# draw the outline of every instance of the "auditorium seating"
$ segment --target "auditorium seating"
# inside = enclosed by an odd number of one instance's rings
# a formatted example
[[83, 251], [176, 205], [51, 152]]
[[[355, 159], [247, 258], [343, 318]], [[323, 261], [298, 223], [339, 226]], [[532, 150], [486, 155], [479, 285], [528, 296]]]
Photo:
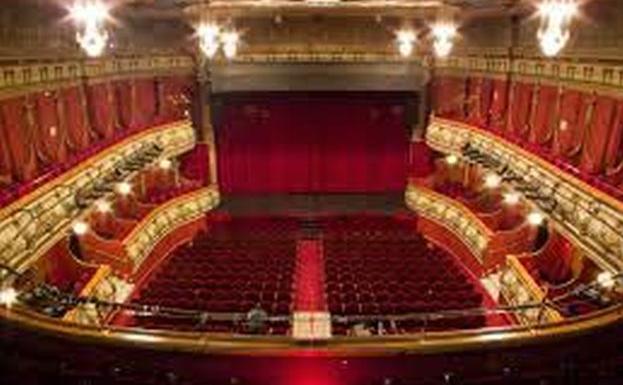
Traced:
[[[333, 220], [326, 225], [325, 238], [326, 288], [329, 311], [337, 315], [398, 315], [412, 313], [462, 309], [480, 307], [483, 299], [450, 254], [428, 243], [414, 230], [413, 220], [398, 221], [392, 218], [356, 217]], [[426, 322], [413, 320], [398, 322], [398, 331], [416, 331], [423, 327], [434, 329], [477, 327], [484, 325], [484, 316], [450, 319], [439, 319]], [[334, 324], [334, 334], [346, 333], [347, 327], [342, 324]]]
[[[143, 304], [197, 310], [213, 313], [232, 313], [243, 318], [257, 302], [272, 316], [290, 314], [293, 272], [295, 265], [296, 241], [293, 235], [298, 223], [293, 219], [277, 218], [249, 217], [232, 219], [226, 218], [215, 222], [209, 231], [200, 235], [192, 243], [180, 247], [161, 265], [140, 291], [136, 301]], [[184, 320], [168, 319], [164, 317], [151, 317], [136, 320], [139, 326], [153, 328], [197, 329], [211, 331], [243, 331], [235, 322], [208, 322], [197, 327], [197, 319]], [[268, 333], [281, 334], [287, 333], [288, 323], [271, 323]]]

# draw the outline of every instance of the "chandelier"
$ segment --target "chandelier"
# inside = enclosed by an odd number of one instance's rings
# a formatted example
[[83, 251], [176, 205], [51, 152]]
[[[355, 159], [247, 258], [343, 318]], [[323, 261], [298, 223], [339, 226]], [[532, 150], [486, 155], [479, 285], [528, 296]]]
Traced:
[[223, 54], [227, 59], [231, 59], [236, 56], [240, 39], [239, 33], [234, 30], [224, 30], [218, 25], [211, 23], [202, 23], [197, 28], [197, 34], [199, 41], [199, 47], [203, 54], [209, 59], [211, 59], [215, 57], [221, 47]]
[[448, 56], [451, 52], [453, 47], [454, 42], [454, 38], [457, 32], [457, 28], [454, 24], [447, 22], [440, 22], [432, 26], [433, 46], [435, 53], [437, 57], [444, 58]]
[[411, 30], [400, 30], [396, 32], [396, 42], [399, 52], [402, 57], [406, 57], [410, 56], [413, 50], [415, 41], [416, 41], [416, 37], [415, 33]]
[[574, 16], [577, 14], [578, 6], [575, 0], [544, 0], [538, 7], [538, 12], [541, 18], [541, 25], [537, 33], [540, 47], [544, 55], [551, 57], [556, 56], [566, 45], [570, 37], [570, 26]]
[[104, 23], [109, 16], [109, 10], [103, 3], [95, 0], [91, 1], [83, 1], [75, 3], [70, 9], [70, 15], [76, 24], [78, 30], [76, 33], [76, 41], [89, 57], [96, 57], [101, 55], [105, 50], [108, 40], [108, 34], [104, 27]]

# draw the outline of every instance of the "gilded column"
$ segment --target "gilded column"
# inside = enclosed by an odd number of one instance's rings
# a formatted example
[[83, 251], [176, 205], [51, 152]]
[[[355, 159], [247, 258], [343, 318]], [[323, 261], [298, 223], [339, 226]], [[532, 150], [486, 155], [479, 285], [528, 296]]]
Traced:
[[218, 183], [216, 161], [217, 163], [215, 137], [211, 116], [211, 102], [210, 98], [211, 88], [210, 70], [209, 63], [203, 57], [199, 63], [199, 67], [197, 73], [197, 95], [196, 102], [198, 103], [196, 120], [198, 126], [199, 143], [207, 145], [208, 149], [209, 185], [213, 185]]

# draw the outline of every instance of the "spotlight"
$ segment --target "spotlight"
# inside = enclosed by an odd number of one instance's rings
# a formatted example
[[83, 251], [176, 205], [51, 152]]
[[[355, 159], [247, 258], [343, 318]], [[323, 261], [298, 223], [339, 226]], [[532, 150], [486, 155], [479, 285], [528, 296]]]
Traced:
[[86, 222], [82, 221], [76, 221], [72, 226], [72, 230], [75, 235], [81, 236], [87, 233], [89, 229], [89, 225]]
[[122, 195], [128, 195], [131, 193], [132, 189], [132, 187], [130, 183], [126, 182], [120, 182], [117, 186], [117, 192]]
[[97, 211], [101, 213], [107, 213], [111, 211], [111, 205], [108, 201], [104, 200], [100, 200], [95, 203], [95, 204]]
[[159, 163], [159, 167], [164, 170], [168, 170], [171, 169], [172, 165], [172, 161], [168, 159], [161, 159]]
[[485, 176], [484, 183], [485, 187], [491, 189], [498, 188], [501, 183], [501, 177], [498, 175], [494, 173], [490, 173]]
[[228, 31], [221, 34], [221, 40], [223, 44], [223, 53], [227, 59], [231, 59], [235, 57], [237, 53], [239, 40], [239, 34], [235, 31]]
[[197, 34], [199, 38], [199, 46], [204, 55], [209, 58], [213, 58], [216, 54], [218, 50], [219, 46], [219, 41], [218, 39], [220, 31], [220, 27], [214, 24], [201, 24], [197, 30]]
[[415, 33], [411, 30], [400, 30], [396, 32], [396, 41], [400, 55], [403, 57], [407, 57], [410, 56], [413, 50], [415, 41], [416, 41], [416, 37]]
[[509, 205], [514, 205], [520, 202], [521, 196], [522, 195], [516, 192], [508, 192], [504, 194], [503, 199], [504, 203], [508, 204]]
[[457, 155], [453, 154], [450, 154], [446, 156], [445, 160], [448, 165], [455, 165], [458, 163], [459, 159]]
[[529, 213], [527, 217], [527, 222], [534, 226], [539, 226], [544, 222], [545, 218], [543, 214], [537, 211], [532, 211], [534, 212]]
[[542, 51], [545, 56], [552, 57], [557, 55], [566, 45], [570, 37], [570, 25], [578, 10], [578, 5], [576, 0], [545, 0], [538, 5], [538, 12], [541, 18], [541, 26], [536, 34]]
[[0, 303], [8, 308], [12, 307], [12, 306], [17, 300], [18, 295], [17, 291], [13, 288], [12, 287], [8, 287], [1, 290], [0, 291]]
[[602, 272], [598, 274], [597, 279], [598, 284], [604, 289], [610, 289], [614, 287], [616, 283], [616, 281], [612, 273], [608, 272]]
[[453, 46], [453, 40], [456, 34], [457, 29], [455, 25], [451, 23], [438, 23], [432, 26], [433, 43], [433, 47], [435, 51], [436, 56], [442, 58], [447, 57], [452, 50]]

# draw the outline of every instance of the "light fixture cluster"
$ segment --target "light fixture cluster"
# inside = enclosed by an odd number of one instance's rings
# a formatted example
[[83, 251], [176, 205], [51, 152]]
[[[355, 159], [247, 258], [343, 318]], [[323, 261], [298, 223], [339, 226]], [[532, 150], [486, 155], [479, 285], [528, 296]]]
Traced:
[[[440, 58], [447, 57], [452, 51], [454, 44], [454, 40], [457, 34], [457, 28], [455, 24], [450, 22], [438, 22], [430, 26], [430, 28], [432, 39], [432, 44], [435, 55]], [[417, 38], [416, 34], [413, 30], [407, 29], [402, 29], [395, 32], [397, 49], [402, 57], [408, 57], [412, 54]]]
[[76, 41], [89, 57], [96, 57], [101, 55], [104, 51], [108, 42], [109, 36], [105, 28], [105, 23], [109, 16], [109, 11], [108, 7], [98, 0], [80, 0], [70, 7], [69, 11], [71, 19], [74, 21], [78, 30], [76, 33]]
[[537, 34], [540, 47], [544, 55], [550, 57], [558, 55], [568, 42], [570, 38], [570, 28], [573, 18], [578, 14], [578, 3], [574, 0], [543, 0], [538, 7], [538, 13], [541, 20], [541, 24]]
[[239, 33], [234, 30], [225, 30], [216, 24], [210, 23], [202, 23], [197, 29], [197, 34], [199, 41], [199, 45], [200, 49], [205, 56], [210, 59], [215, 57], [222, 45], [223, 54], [227, 59], [231, 59], [236, 56], [240, 39]]

